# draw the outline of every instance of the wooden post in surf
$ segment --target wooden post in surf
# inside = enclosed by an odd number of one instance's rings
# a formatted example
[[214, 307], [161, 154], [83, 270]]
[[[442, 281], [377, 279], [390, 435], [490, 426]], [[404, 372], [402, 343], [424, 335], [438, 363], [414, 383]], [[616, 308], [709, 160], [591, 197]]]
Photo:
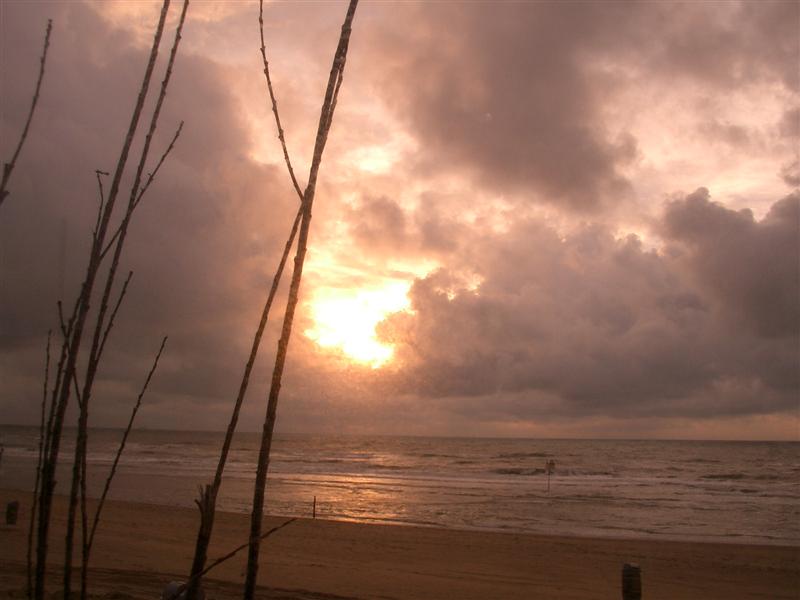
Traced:
[[16, 525], [19, 509], [19, 501], [14, 501], [8, 502], [6, 509], [6, 515], [5, 519], [6, 525]]
[[632, 563], [624, 563], [622, 570], [622, 600], [641, 600], [641, 570], [638, 564]]
[[549, 495], [550, 489], [550, 478], [555, 469], [555, 461], [551, 459], [546, 462], [547, 486], [547, 492]]
[[315, 519], [316, 517], [316, 496], [313, 497], [312, 512], [312, 518]]

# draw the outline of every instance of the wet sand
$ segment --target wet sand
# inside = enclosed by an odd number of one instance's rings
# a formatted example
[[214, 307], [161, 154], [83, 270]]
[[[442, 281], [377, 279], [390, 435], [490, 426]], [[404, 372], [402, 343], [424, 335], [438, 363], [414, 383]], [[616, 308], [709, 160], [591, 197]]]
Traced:
[[[567, 537], [468, 531], [299, 519], [265, 540], [262, 546], [259, 597], [289, 599], [452, 599], [475, 600], [512, 599], [567, 600], [620, 599], [620, 572], [625, 561], [641, 565], [645, 600], [720, 599], [800, 599], [800, 547], [789, 547]], [[167, 582], [184, 578], [191, 562], [197, 521], [196, 510], [121, 502], [108, 502], [95, 542], [90, 579], [91, 597], [121, 600], [156, 599]], [[0, 491], [0, 507], [15, 498], [21, 502], [18, 525], [0, 527], [0, 597], [21, 598], [25, 596], [25, 562], [30, 494], [13, 491]], [[246, 560], [246, 550], [207, 575], [208, 599], [240, 598]], [[247, 540], [248, 516], [239, 514], [218, 513], [210, 557], [220, 556]], [[49, 583], [54, 591], [59, 587], [66, 499], [57, 497], [54, 515]], [[265, 519], [264, 530], [287, 520], [276, 516]]]

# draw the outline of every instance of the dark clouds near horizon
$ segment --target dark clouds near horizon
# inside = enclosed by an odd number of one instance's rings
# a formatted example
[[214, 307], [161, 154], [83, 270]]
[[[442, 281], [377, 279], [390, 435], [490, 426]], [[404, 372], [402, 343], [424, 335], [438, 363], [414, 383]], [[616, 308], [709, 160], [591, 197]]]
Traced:
[[[797, 420], [800, 382], [800, 199], [796, 187], [796, 155], [779, 149], [798, 142], [797, 4], [786, 2], [715, 4], [547, 2], [527, 4], [364, 5], [359, 8], [348, 70], [312, 233], [312, 244], [344, 235], [355, 257], [431, 259], [440, 267], [412, 283], [412, 312], [396, 313], [378, 326], [379, 337], [395, 344], [396, 361], [377, 371], [336, 361], [301, 334], [310, 317], [303, 312], [295, 329], [279, 422], [288, 429], [502, 434], [506, 424], [613, 419], [624, 436], [626, 419], [721, 419], [775, 414]], [[220, 429], [240, 376], [256, 320], [297, 203], [279, 160], [267, 165], [252, 159], [255, 129], [238, 88], [262, 76], [255, 60], [252, 75], [200, 48], [200, 23], [189, 22], [154, 152], [160, 152], [180, 119], [186, 122], [182, 137], [136, 217], [123, 267], [136, 273], [98, 388], [97, 424], [120, 424], [163, 334], [171, 339], [142, 421], [149, 426]], [[0, 301], [0, 422], [33, 422], [38, 408], [45, 331], [54, 326], [54, 303], [60, 292], [69, 299], [77, 285], [96, 197], [93, 170], [112, 167], [147, 53], [131, 33], [105, 20], [90, 5], [7, 3], [3, 12], [2, 151], [5, 157], [25, 114], [45, 18], [55, 18], [53, 46], [39, 112], [0, 215], [2, 294]], [[608, 114], [627, 89], [644, 83], [666, 96], [700, 88], [711, 104], [735, 92], [772, 86], [787, 99], [775, 124], [712, 120], [713, 110], [698, 107], [698, 134], [712, 152], [754, 153], [763, 138], [775, 143], [772, 178], [779, 185], [752, 199], [739, 195], [734, 209], [701, 179], [679, 194], [680, 186], [661, 188], [657, 197], [637, 197], [638, 176], [649, 172], [646, 135], [632, 124], [610, 126]], [[378, 98], [417, 146], [386, 175], [349, 184], [336, 178], [337, 145], [374, 135], [347, 106], [370, 94]], [[272, 324], [245, 412], [246, 428], [257, 429], [276, 329]], [[309, 24], [311, 30], [336, 31], [340, 15], [327, 5]], [[307, 106], [290, 94], [285, 113], [295, 126]], [[629, 216], [640, 236], [619, 231], [619, 215]], [[421, 190], [412, 205], [399, 199], [410, 182]], [[242, 37], [251, 16], [236, 14], [230, 20]], [[466, 214], [502, 214], [502, 226]], [[292, 8], [272, 7], [280, 24]], [[439, 185], [447, 177], [462, 182], [457, 190]], [[253, 103], [269, 118], [263, 96]], [[327, 49], [308, 49], [316, 61]], [[325, 220], [342, 222], [333, 234]]]

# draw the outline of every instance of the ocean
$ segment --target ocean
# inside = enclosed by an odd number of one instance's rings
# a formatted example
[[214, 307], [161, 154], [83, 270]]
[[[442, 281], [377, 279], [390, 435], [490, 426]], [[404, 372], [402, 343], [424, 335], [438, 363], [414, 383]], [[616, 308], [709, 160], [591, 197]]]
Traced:
[[[277, 515], [311, 516], [314, 496], [318, 518], [363, 522], [580, 536], [800, 545], [800, 442], [760, 442], [494, 439], [308, 435], [281, 435], [274, 442], [265, 503], [265, 512]], [[110, 498], [161, 505], [194, 506], [198, 486], [211, 481], [224, 434], [208, 432], [136, 431], [131, 434], [111, 491]], [[218, 507], [223, 511], [249, 512], [260, 434], [237, 433], [229, 458]], [[39, 432], [33, 427], [1, 426], [0, 439], [5, 448], [0, 467], [0, 488], [26, 490], [32, 489]], [[88, 494], [98, 496], [123, 431], [99, 429], [90, 433]], [[56, 493], [67, 493], [74, 436], [66, 434]], [[555, 462], [548, 486], [547, 461]]]

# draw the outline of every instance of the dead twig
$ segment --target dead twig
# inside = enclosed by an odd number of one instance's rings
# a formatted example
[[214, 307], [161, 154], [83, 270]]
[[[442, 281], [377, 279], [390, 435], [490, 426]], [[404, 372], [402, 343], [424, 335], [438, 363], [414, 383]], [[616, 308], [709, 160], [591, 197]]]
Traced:
[[93, 232], [93, 241], [97, 239], [97, 236], [100, 222], [103, 212], [105, 201], [105, 197], [102, 179], [100, 175], [108, 177], [109, 173], [101, 170], [95, 170], [96, 177], [98, 185], [99, 202], [96, 220]]
[[[193, 576], [185, 583], [177, 588], [174, 593], [170, 596], [168, 600], [176, 600], [189, 586], [220, 564], [228, 560], [234, 556], [239, 552], [249, 546], [250, 542], [242, 544], [226, 554], [214, 560], [198, 574]], [[260, 536], [260, 540], [265, 539], [298, 519], [296, 517], [290, 519], [279, 525], [272, 528]], [[201, 498], [204, 494], [201, 489]], [[195, 501], [198, 505], [201, 502]]]
[[[145, 183], [140, 190], [137, 196], [134, 204], [134, 208], [138, 205], [147, 190], [154, 180], [162, 165], [173, 149], [182, 131], [184, 125], [184, 121], [180, 121], [179, 125], [176, 130], [169, 144], [161, 156], [152, 172], [148, 174], [148, 177]], [[188, 2], [184, 5], [188, 8]]]
[[40, 423], [39, 430], [39, 440], [37, 460], [37, 466], [33, 493], [28, 536], [27, 551], [27, 597], [32, 599], [33, 589], [33, 565], [32, 561], [33, 539], [41, 469], [44, 448], [45, 430], [45, 417], [47, 401], [50, 364], [50, 350], [52, 330], [49, 330], [47, 338], [45, 367], [44, 371], [43, 394], [41, 405]]
[[50, 42], [50, 37], [52, 29], [52, 20], [48, 18], [45, 36], [43, 51], [40, 60], [40, 64], [38, 77], [27, 118], [17, 145], [10, 161], [3, 165], [2, 179], [0, 182], [0, 206], [9, 194], [7, 187], [10, 177], [16, 165], [17, 160], [27, 137], [36, 107], [38, 103], [41, 87], [45, 71], [46, 60]]
[[63, 310], [63, 306], [61, 300], [57, 300], [57, 308], [60, 328], [63, 338], [67, 339], [69, 335], [64, 319]]
[[97, 359], [98, 363], [102, 356], [105, 345], [112, 329], [117, 314], [126, 294], [128, 286], [133, 275], [133, 271], [129, 271], [128, 275], [123, 285], [116, 303], [112, 311], [107, 325], [104, 332], [98, 349]]
[[271, 101], [273, 114], [278, 132], [278, 137], [281, 144], [284, 157], [293, 186], [300, 200], [303, 201], [303, 193], [295, 176], [288, 152], [283, 128], [280, 120], [277, 103], [273, 88], [269, 70], [269, 65], [266, 54], [264, 31], [263, 8], [263, 0], [259, 0], [259, 25], [261, 45], [260, 50], [264, 67], [263, 71], [265, 76], [269, 94]]
[[166, 344], [168, 337], [164, 336], [152, 366], [145, 380], [132, 411], [126, 428], [122, 438], [100, 497], [97, 506], [89, 533], [88, 538], [88, 547], [91, 549], [104, 504], [118, 465], [137, 414], [149, 384], [158, 366], [159, 361]]
[[[162, 154], [153, 171], [149, 174], [145, 183], [142, 187], [137, 196], [133, 206], [134, 210], [138, 205], [147, 190], [155, 178], [165, 160], [172, 150], [181, 133], [184, 123], [185, 122], [181, 121], [170, 143], [166, 149]], [[123, 224], [121, 223], [104, 249], [101, 254], [101, 260], [104, 258], [119, 236], [122, 228]]]

